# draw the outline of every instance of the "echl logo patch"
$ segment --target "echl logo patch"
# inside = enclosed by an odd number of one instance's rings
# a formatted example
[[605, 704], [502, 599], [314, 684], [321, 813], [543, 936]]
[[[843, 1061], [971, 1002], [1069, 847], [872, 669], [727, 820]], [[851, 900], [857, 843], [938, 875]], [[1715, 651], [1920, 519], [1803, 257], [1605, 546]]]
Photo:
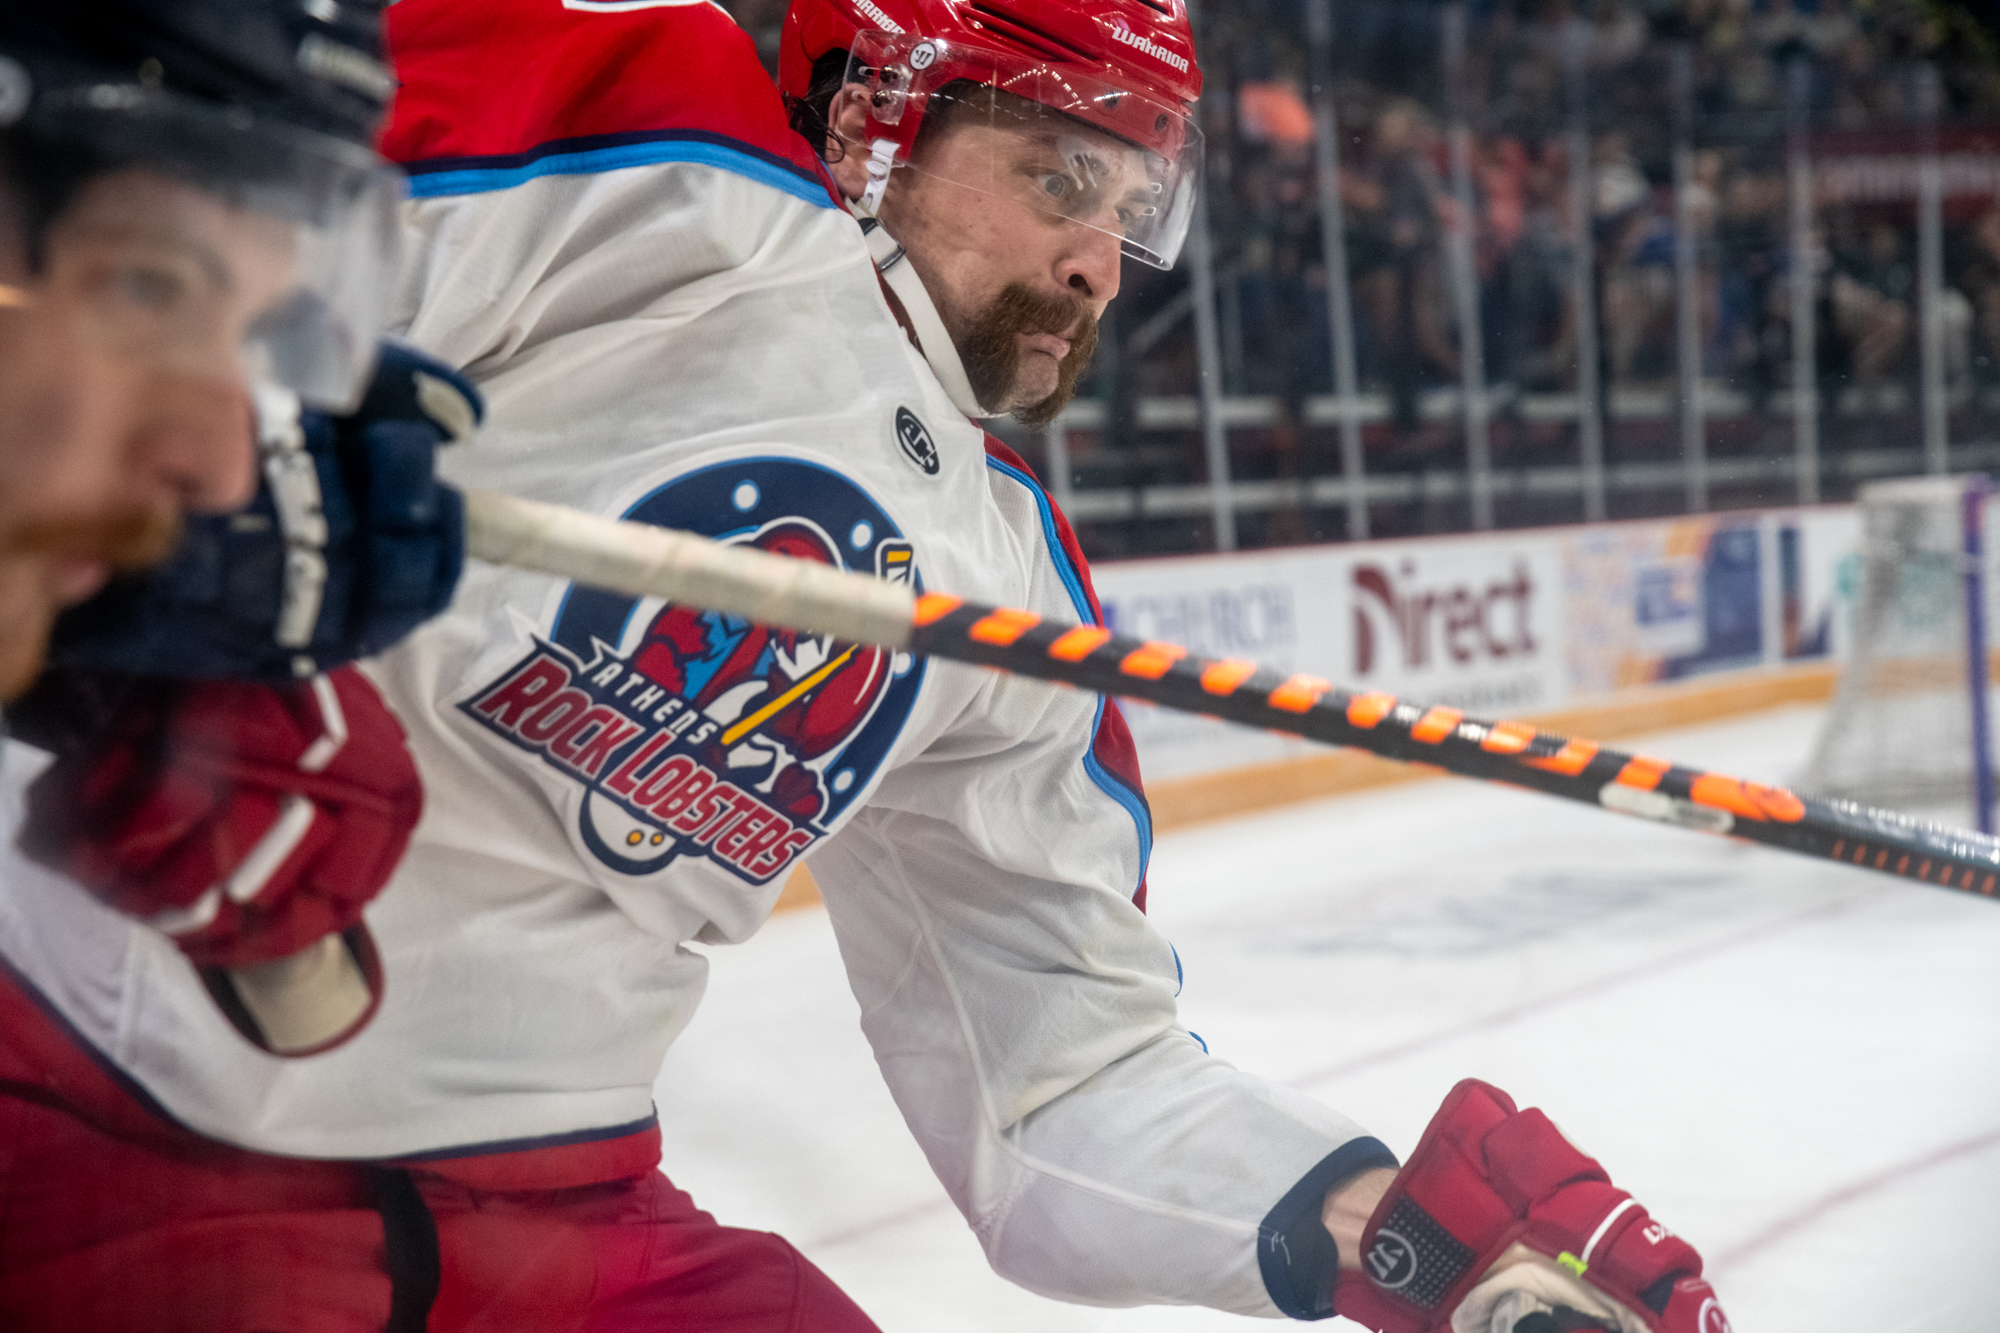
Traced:
[[[907, 655], [769, 627], [675, 604], [572, 587], [547, 639], [536, 637], [532, 652], [458, 704], [468, 716], [556, 770], [572, 783], [571, 830], [582, 851], [614, 871], [646, 876], [685, 856], [704, 856], [752, 883], [765, 883], [788, 868], [867, 787], [908, 716], [921, 682], [922, 666]], [[790, 459], [759, 458], [716, 465], [678, 478], [634, 506], [625, 517], [920, 586], [911, 548], [880, 508], [846, 478], [819, 466]]]

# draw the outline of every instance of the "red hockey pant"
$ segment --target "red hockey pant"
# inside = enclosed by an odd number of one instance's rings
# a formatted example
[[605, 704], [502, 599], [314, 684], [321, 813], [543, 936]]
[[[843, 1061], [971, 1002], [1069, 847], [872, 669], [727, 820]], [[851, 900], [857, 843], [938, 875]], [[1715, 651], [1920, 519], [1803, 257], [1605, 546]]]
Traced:
[[170, 1125], [131, 1096], [73, 1045], [21, 990], [0, 976], [0, 1328], [60, 1333], [358, 1333], [666, 1333], [875, 1333], [875, 1326], [823, 1273], [776, 1235], [720, 1226], [656, 1170], [560, 1189], [485, 1189], [426, 1170], [285, 1159], [225, 1147]]

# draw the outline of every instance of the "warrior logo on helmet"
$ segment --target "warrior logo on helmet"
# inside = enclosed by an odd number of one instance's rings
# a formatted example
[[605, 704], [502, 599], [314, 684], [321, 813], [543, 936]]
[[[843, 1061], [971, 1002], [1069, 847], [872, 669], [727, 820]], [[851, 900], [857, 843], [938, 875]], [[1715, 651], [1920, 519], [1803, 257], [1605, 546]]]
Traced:
[[[464, 712], [561, 773], [578, 850], [613, 871], [649, 875], [686, 856], [702, 856], [755, 883], [768, 882], [828, 831], [878, 770], [914, 699], [922, 670], [908, 655], [770, 627], [691, 607], [574, 588], [547, 640], [460, 705]], [[916, 585], [913, 551], [879, 508], [845, 478], [809, 464], [781, 459], [756, 459], [709, 468], [678, 479], [634, 507], [629, 517]]]

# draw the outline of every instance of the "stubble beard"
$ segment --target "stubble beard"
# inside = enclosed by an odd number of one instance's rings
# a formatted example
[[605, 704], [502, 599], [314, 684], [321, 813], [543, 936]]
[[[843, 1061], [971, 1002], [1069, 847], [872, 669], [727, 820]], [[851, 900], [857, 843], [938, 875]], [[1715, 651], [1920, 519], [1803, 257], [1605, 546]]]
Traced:
[[[1099, 335], [1097, 317], [1082, 298], [1041, 294], [1020, 283], [1010, 284], [981, 311], [952, 332], [973, 396], [983, 405], [1010, 410], [1015, 418], [1033, 429], [1047, 425], [1074, 399], [1079, 379], [1095, 352]], [[1017, 403], [1022, 357], [1020, 335], [1038, 333], [1070, 336], [1072, 346], [1059, 362], [1056, 388], [1040, 400], [1026, 404]]]
[[0, 562], [0, 705], [16, 700], [27, 691], [41, 671], [56, 610], [38, 587], [38, 572], [25, 561]]
[[139, 508], [111, 517], [34, 521], [0, 535], [0, 704], [18, 697], [30, 687], [42, 669], [54, 620], [63, 607], [48, 588], [47, 559], [80, 559], [102, 563], [115, 571], [128, 572], [147, 568], [169, 557], [180, 543], [181, 525], [178, 513], [171, 505], [154, 509]]

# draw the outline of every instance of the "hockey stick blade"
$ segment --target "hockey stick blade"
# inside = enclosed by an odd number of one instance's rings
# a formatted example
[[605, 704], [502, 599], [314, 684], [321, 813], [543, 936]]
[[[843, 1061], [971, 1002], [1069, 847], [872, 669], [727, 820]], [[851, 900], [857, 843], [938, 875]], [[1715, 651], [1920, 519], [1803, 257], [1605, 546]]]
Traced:
[[1745, 840], [1988, 897], [2000, 890], [2000, 839], [1850, 802], [1824, 800], [1540, 730], [1526, 722], [1477, 720], [1449, 707], [1414, 704], [1380, 692], [1350, 692], [1317, 677], [1277, 673], [1243, 660], [1198, 658], [1184, 648], [933, 593], [918, 598], [900, 585], [676, 532], [486, 492], [466, 493], [468, 553], [482, 560], [556, 575], [625, 595], [654, 596], [779, 626], [955, 660], [1357, 749], [1469, 777], [1516, 786], [1659, 822]]

